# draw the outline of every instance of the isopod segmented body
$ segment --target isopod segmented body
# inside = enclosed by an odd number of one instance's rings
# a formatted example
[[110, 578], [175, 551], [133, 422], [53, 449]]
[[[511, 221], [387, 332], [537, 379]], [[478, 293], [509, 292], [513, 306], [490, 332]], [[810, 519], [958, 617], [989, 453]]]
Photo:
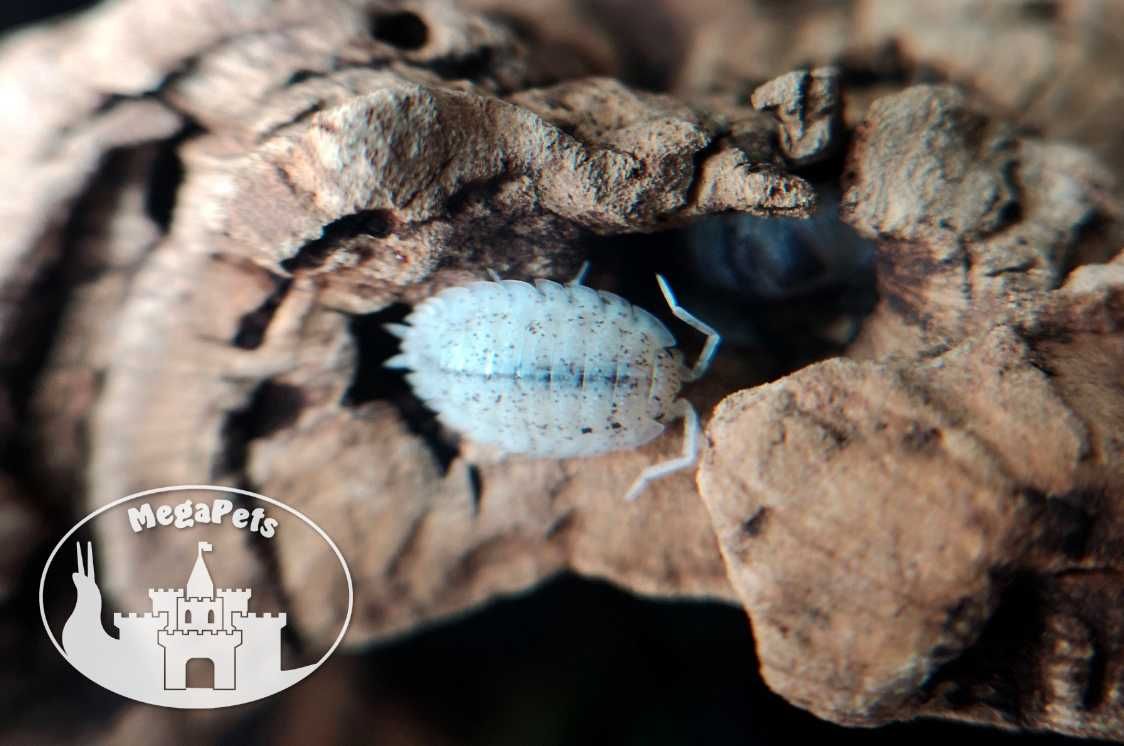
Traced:
[[402, 351], [385, 366], [411, 369], [407, 377], [417, 396], [433, 409], [444, 424], [479, 442], [494, 444], [507, 453], [556, 458], [586, 456], [639, 446], [658, 436], [671, 421], [683, 416], [687, 424], [682, 456], [646, 469], [625, 496], [632, 500], [649, 481], [695, 463], [699, 419], [687, 400], [677, 398], [681, 383], [702, 376], [720, 340], [714, 331], [679, 307], [662, 276], [657, 279], [675, 315], [708, 335], [708, 342], [694, 369], [685, 369], [673, 335], [655, 316], [616, 295], [582, 286], [581, 275], [567, 286], [543, 279], [531, 284], [514, 280], [481, 281], [445, 290], [418, 305], [403, 325], [387, 325], [402, 341]]

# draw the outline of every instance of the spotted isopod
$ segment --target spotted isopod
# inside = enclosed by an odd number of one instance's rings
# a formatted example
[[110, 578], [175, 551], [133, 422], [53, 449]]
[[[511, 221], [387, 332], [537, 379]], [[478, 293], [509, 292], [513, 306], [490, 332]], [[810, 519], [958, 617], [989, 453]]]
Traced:
[[682, 384], [703, 376], [721, 340], [716, 331], [679, 306], [665, 278], [656, 276], [671, 313], [708, 337], [695, 366], [686, 368], [673, 335], [656, 317], [613, 293], [591, 289], [582, 284], [588, 265], [568, 285], [539, 278], [534, 284], [511, 280], [480, 281], [443, 290], [417, 306], [403, 324], [388, 324], [387, 329], [401, 340], [401, 353], [384, 363], [387, 367], [410, 369], [406, 377], [418, 397], [437, 413], [440, 422], [476, 441], [495, 445], [507, 453], [552, 458], [588, 456], [639, 446], [659, 436], [674, 419], [684, 418], [684, 441], [681, 456], [645, 468], [625, 495], [633, 501], [650, 481], [692, 466], [698, 458], [699, 416], [687, 400], [677, 397]]

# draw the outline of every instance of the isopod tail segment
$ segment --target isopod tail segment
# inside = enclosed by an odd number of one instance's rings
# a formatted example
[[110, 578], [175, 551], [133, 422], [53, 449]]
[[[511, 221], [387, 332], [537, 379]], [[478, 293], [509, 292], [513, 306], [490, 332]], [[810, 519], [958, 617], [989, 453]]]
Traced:
[[[678, 471], [692, 467], [697, 461], [700, 424], [697, 413], [688, 400], [680, 398], [676, 400], [667, 419], [672, 420], [682, 417], [684, 421], [684, 441], [681, 456], [647, 467], [634, 482], [624, 497], [626, 501], [634, 501], [649, 483]], [[706, 373], [721, 341], [721, 336], [717, 331], [680, 306], [665, 278], [657, 274], [657, 282], [673, 315], [698, 331], [706, 335], [707, 339], [696, 363], [684, 377], [684, 382], [696, 381]]]

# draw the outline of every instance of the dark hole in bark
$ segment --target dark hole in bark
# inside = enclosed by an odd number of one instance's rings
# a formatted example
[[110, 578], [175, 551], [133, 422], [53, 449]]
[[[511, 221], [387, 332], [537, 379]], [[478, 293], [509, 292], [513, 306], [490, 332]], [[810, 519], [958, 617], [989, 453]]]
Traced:
[[493, 62], [494, 52], [491, 47], [482, 47], [464, 55], [448, 56], [434, 59], [428, 62], [425, 66], [441, 77], [452, 80], [459, 79], [473, 80], [483, 77], [489, 70]]
[[1067, 252], [1064, 266], [1057, 285], [1062, 285], [1071, 272], [1081, 266], [1089, 264], [1109, 263], [1119, 251], [1120, 247], [1113, 229], [1113, 222], [1105, 213], [1097, 212], [1090, 215], [1078, 226], [1073, 248]]
[[1009, 226], [1021, 221], [1023, 217], [1023, 204], [1016, 199], [1012, 199], [1004, 204], [1001, 208], [997, 217], [1000, 226], [1004, 227]]
[[231, 343], [238, 348], [250, 350], [260, 347], [270, 323], [277, 309], [284, 298], [291, 284], [291, 278], [274, 277], [276, 286], [273, 292], [264, 300], [260, 306], [242, 316], [239, 323], [237, 331]]
[[254, 391], [245, 407], [229, 413], [223, 427], [224, 452], [222, 458], [216, 469], [216, 476], [240, 474], [246, 466], [249, 445], [253, 440], [270, 435], [294, 423], [305, 405], [304, 395], [299, 387], [266, 379]]
[[383, 400], [395, 407], [408, 428], [423, 440], [443, 472], [447, 472], [459, 449], [456, 440], [447, 433], [436, 419], [436, 414], [415, 396], [405, 377], [406, 371], [384, 368], [383, 363], [398, 351], [398, 340], [383, 328], [384, 324], [402, 322], [412, 309], [406, 304], [395, 304], [382, 311], [355, 317], [351, 320], [350, 329], [357, 346], [358, 358], [354, 380], [344, 396], [344, 406], [356, 407], [370, 401]]
[[742, 527], [743, 534], [748, 537], [756, 537], [761, 533], [765, 526], [768, 516], [768, 508], [762, 506], [751, 516], [743, 522]]
[[470, 492], [474, 515], [479, 515], [481, 507], [482, 493], [483, 489], [482, 476], [479, 468], [475, 465], [470, 465], [468, 469], [468, 476]]
[[415, 50], [424, 46], [428, 40], [428, 29], [425, 23], [417, 14], [407, 11], [375, 15], [370, 18], [370, 33], [374, 38], [403, 50]]
[[1086, 557], [1095, 527], [1095, 516], [1100, 513], [1106, 498], [1103, 492], [1080, 490], [1059, 494], [1048, 494], [1032, 488], [1023, 489], [1023, 498], [1043, 513], [1040, 523], [1045, 529], [1036, 541], [1040, 550], [1060, 553], [1071, 560], [1080, 560]]
[[390, 217], [388, 212], [383, 210], [365, 210], [342, 217], [326, 225], [322, 230], [321, 236], [305, 244], [291, 257], [281, 262], [281, 267], [290, 273], [303, 269], [314, 269], [322, 265], [341, 244], [348, 239], [357, 237], [382, 238], [390, 233]]
[[145, 211], [160, 228], [162, 232], [167, 232], [172, 221], [178, 190], [184, 178], [184, 169], [179, 150], [184, 141], [201, 131], [198, 126], [188, 125], [173, 139], [164, 144], [154, 162], [147, 182], [145, 196]]
[[301, 69], [292, 73], [286, 81], [286, 87], [294, 86], [311, 79], [322, 76], [324, 73], [306, 69]]
[[[653, 278], [657, 272], [667, 277], [681, 306], [717, 329], [723, 338], [718, 357], [745, 356], [767, 380], [773, 380], [813, 362], [840, 354], [858, 333], [863, 319], [872, 311], [877, 300], [873, 246], [838, 219], [838, 203], [824, 187], [819, 211], [812, 219], [760, 218], [740, 213], [704, 218], [682, 230], [595, 239], [591, 249], [595, 257], [593, 286], [611, 290], [663, 318], [691, 363], [704, 338], [672, 318]], [[617, 286], [597, 285], [607, 276], [618, 280]], [[744, 381], [743, 387], [760, 381]]]
[[[1013, 577], [1002, 594], [998, 607], [975, 643], [932, 675], [925, 689], [938, 693], [952, 709], [961, 709], [983, 704], [998, 711], [1012, 724], [1019, 723], [1026, 704], [1025, 699], [1036, 687], [1035, 656], [1029, 654], [1040, 642], [1043, 631], [1042, 590], [1035, 579], [1028, 574]], [[957, 682], [954, 688], [943, 688], [941, 682]]]

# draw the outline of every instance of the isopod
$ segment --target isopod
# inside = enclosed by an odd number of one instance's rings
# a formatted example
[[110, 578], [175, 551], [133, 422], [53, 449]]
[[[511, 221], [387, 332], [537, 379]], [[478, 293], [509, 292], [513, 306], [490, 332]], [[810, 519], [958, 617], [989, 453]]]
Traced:
[[541, 278], [532, 284], [513, 280], [478, 281], [444, 290], [419, 304], [402, 324], [388, 324], [387, 329], [401, 340], [401, 352], [383, 365], [411, 370], [406, 377], [418, 397], [435, 412], [442, 423], [476, 441], [494, 445], [504, 452], [552, 459], [588, 456], [639, 446], [659, 436], [672, 421], [684, 418], [684, 443], [680, 456], [645, 468], [624, 496], [633, 501], [650, 481], [692, 466], [698, 458], [699, 416], [687, 400], [678, 397], [681, 386], [704, 375], [721, 339], [716, 331], [679, 306], [669, 285], [661, 275], [656, 280], [673, 314], [708, 337], [695, 366], [687, 369], [672, 333], [654, 315], [615, 294], [582, 285], [587, 266], [567, 286]]

